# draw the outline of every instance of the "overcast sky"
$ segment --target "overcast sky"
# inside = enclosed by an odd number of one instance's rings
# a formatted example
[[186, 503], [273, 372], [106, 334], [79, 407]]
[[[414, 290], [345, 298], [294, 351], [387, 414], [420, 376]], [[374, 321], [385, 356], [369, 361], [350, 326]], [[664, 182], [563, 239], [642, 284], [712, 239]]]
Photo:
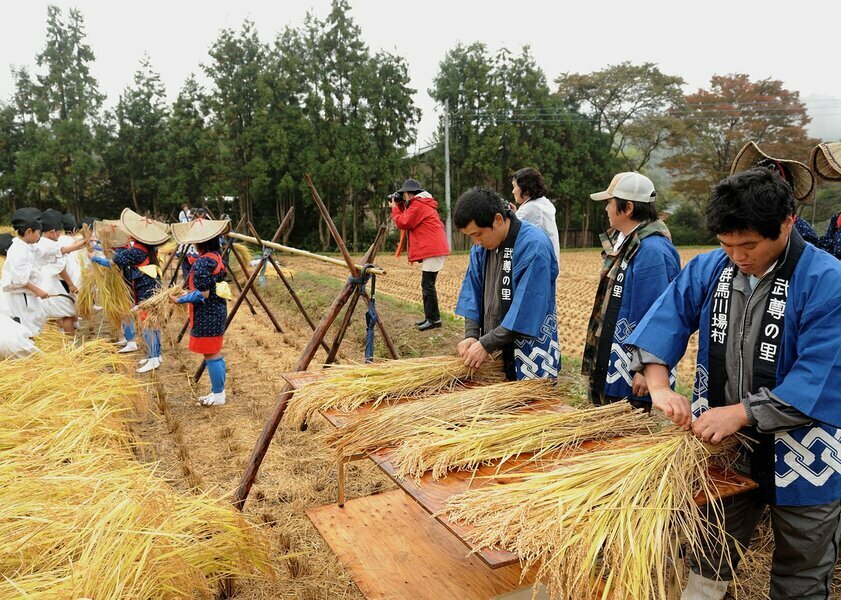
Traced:
[[[444, 53], [458, 42], [484, 41], [492, 50], [504, 46], [516, 52], [527, 43], [550, 82], [562, 72], [588, 72], [624, 61], [658, 63], [663, 72], [684, 77], [688, 92], [707, 86], [711, 75], [743, 72], [756, 79], [770, 77], [782, 80], [788, 89], [799, 90], [820, 130], [841, 139], [841, 78], [838, 74], [838, 32], [841, 25], [841, 4], [838, 0], [742, 2], [738, 0], [693, 2], [674, 0], [536, 2], [485, 0], [351, 0], [351, 13], [371, 51], [388, 50], [407, 58], [418, 106], [423, 110], [419, 145], [423, 145], [437, 125], [437, 109], [427, 93]], [[329, 12], [330, 0], [315, 0], [259, 2], [255, 0], [181, 0], [133, 2], [114, 0], [53, 1], [62, 8], [77, 7], [82, 11], [96, 62], [93, 71], [111, 106], [131, 80], [144, 52], [149, 53], [154, 69], [160, 73], [171, 101], [190, 72], [201, 76], [201, 63], [207, 61], [207, 51], [222, 27], [238, 28], [244, 19], [254, 20], [263, 40], [269, 43], [285, 25], [300, 25], [309, 10], [322, 19]], [[3, 3], [5, 27], [0, 35], [0, 98], [9, 99], [14, 87], [8, 65], [35, 65], [35, 56], [45, 45], [47, 3], [39, 0], [17, 0]]]

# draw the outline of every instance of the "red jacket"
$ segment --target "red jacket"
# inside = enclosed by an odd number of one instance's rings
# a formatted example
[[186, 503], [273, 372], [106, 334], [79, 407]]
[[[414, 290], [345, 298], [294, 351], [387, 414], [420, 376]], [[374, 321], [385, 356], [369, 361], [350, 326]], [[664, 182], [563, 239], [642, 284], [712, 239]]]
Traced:
[[437, 202], [428, 192], [422, 192], [413, 198], [405, 209], [400, 204], [395, 204], [392, 209], [392, 217], [397, 227], [408, 231], [408, 262], [418, 262], [426, 258], [438, 256], [448, 256], [450, 252], [445, 233], [444, 226], [437, 212]]

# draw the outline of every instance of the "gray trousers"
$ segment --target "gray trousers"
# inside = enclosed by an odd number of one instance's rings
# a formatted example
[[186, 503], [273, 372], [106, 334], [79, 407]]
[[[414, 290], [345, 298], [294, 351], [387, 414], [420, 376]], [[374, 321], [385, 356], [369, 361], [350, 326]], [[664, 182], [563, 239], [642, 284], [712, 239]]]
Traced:
[[[841, 500], [827, 504], [808, 506], [769, 506], [775, 546], [772, 561], [769, 596], [771, 600], [829, 600], [830, 586], [841, 540]], [[731, 537], [728, 542], [733, 568], [738, 564], [737, 544], [745, 551], [762, 516], [766, 503], [756, 492], [749, 492], [723, 500], [724, 528]], [[733, 572], [725, 565], [718, 565], [721, 554], [721, 548], [707, 548], [707, 559], [689, 560], [692, 570], [708, 579], [733, 580]]]

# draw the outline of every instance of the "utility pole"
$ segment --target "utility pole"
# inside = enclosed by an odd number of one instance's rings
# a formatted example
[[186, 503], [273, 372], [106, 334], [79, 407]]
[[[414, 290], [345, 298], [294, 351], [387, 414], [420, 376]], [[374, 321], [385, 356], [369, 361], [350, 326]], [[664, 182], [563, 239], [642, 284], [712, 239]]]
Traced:
[[452, 225], [451, 202], [450, 175], [449, 138], [449, 101], [445, 99], [444, 122], [444, 149], [445, 171], [445, 193], [446, 221], [445, 228], [448, 245], [452, 250]]

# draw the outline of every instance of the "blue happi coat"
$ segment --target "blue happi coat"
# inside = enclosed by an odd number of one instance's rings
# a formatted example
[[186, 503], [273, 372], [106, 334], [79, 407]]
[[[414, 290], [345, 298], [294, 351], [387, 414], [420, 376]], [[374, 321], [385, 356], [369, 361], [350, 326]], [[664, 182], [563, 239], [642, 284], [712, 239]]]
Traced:
[[671, 242], [661, 235], [651, 235], [640, 241], [640, 248], [633, 257], [625, 273], [625, 279], [622, 291], [621, 306], [617, 317], [605, 379], [604, 394], [608, 396], [651, 402], [650, 396], [639, 397], [634, 395], [631, 387], [634, 374], [630, 371], [631, 357], [625, 342], [651, 306], [680, 271], [680, 257]]
[[[783, 506], [818, 505], [841, 499], [841, 350], [841, 265], [829, 255], [807, 244], [792, 274], [783, 315], [784, 324], [776, 374], [777, 385], [771, 391], [774, 395], [814, 420], [813, 424], [774, 434], [775, 504]], [[683, 357], [690, 334], [699, 330], [699, 345], [692, 408], [695, 417], [708, 408], [710, 321], [711, 304], [718, 280], [730, 260], [721, 249], [694, 258], [660, 297], [626, 343], [649, 351], [672, 367]]]
[[[521, 222], [521, 227], [513, 247], [512, 270], [513, 279], [511, 304], [500, 325], [519, 334], [514, 343], [514, 365], [517, 379], [556, 378], [561, 365], [561, 353], [558, 341], [555, 284], [558, 274], [558, 265], [552, 245], [545, 233], [528, 222]], [[483, 318], [481, 311], [483, 307], [485, 263], [488, 250], [476, 244], [471, 250], [468, 269], [463, 282], [455, 311], [457, 315], [474, 320], [482, 326]]]

